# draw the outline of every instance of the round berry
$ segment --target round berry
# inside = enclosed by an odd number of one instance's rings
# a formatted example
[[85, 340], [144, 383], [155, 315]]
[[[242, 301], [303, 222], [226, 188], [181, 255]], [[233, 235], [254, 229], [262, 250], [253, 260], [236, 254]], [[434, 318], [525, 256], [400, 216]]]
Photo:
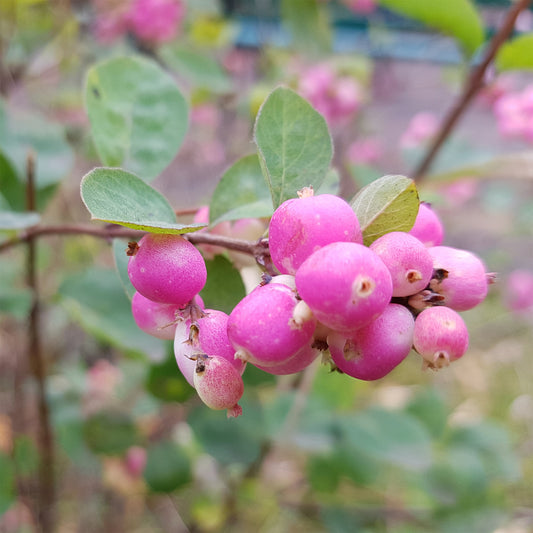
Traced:
[[444, 272], [438, 279], [432, 280], [430, 287], [435, 292], [444, 296], [443, 304], [457, 311], [465, 311], [473, 308], [484, 300], [488, 291], [488, 279], [484, 264], [479, 257], [469, 251], [443, 246], [427, 248], [433, 259], [433, 269]]
[[383, 311], [390, 301], [392, 294], [392, 283], [390, 274], [386, 266], [372, 250], [358, 243], [345, 243], [340, 242], [327, 245], [315, 252], [301, 265], [296, 274], [296, 284], [300, 297], [308, 304], [316, 318], [326, 326], [336, 331], [349, 332], [357, 330], [376, 319]]
[[362, 243], [362, 236], [360, 227], [357, 217], [348, 203], [339, 197], [328, 194], [312, 196], [312, 189], [303, 189], [300, 198], [287, 200], [276, 209], [270, 222], [269, 229], [269, 247], [273, 263], [282, 274], [294, 274], [300, 265], [315, 251], [323, 246], [335, 242], [355, 242]]
[[415, 294], [426, 288], [433, 274], [433, 260], [423, 243], [413, 236], [403, 232], [390, 232], [379, 238], [370, 245], [370, 249], [377, 254], [387, 267], [391, 275], [393, 287], [392, 297], [403, 297]]
[[128, 275], [133, 285], [139, 293], [153, 301], [184, 306], [205, 286], [207, 274], [205, 263], [199, 251], [189, 242], [179, 235], [167, 234], [146, 234], [135, 247], [128, 264]]
[[416, 350], [424, 359], [428, 367], [438, 369], [443, 367], [463, 356], [467, 349], [469, 340], [467, 327], [459, 314], [454, 310], [444, 306], [438, 306], [425, 309], [418, 315], [415, 321], [413, 343]]
[[437, 246], [442, 243], [444, 235], [444, 228], [442, 223], [438, 216], [427, 203], [420, 203], [419, 210], [414, 225], [408, 233], [420, 240], [425, 246]]
[[389, 304], [380, 316], [369, 324], [358, 330], [348, 337], [339, 333], [333, 333], [327, 338], [331, 356], [335, 364], [343, 373], [362, 380], [377, 380], [388, 374], [406, 358], [410, 351], [413, 343], [414, 319], [409, 310], [400, 304]]

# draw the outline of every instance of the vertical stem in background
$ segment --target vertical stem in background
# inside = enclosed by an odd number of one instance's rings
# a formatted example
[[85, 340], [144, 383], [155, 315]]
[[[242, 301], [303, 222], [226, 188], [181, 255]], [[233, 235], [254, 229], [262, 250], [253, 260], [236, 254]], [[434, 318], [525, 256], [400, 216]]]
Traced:
[[[49, 533], [53, 532], [55, 498], [54, 459], [54, 451], [53, 438], [49, 410], [46, 397], [46, 373], [41, 344], [40, 325], [40, 313], [39, 290], [37, 275], [37, 240], [29, 239], [27, 243], [27, 283], [32, 292], [32, 304], [28, 324], [28, 342], [27, 355], [29, 366], [37, 385], [38, 441], [40, 453], [39, 474], [37, 496], [37, 514], [42, 533]], [[26, 211], [36, 211], [35, 164], [34, 154], [30, 152], [27, 159]]]
[[463, 90], [459, 97], [447, 114], [444, 119], [441, 127], [433, 141], [429, 147], [423, 159], [412, 173], [412, 177], [418, 182], [421, 182], [447, 138], [448, 138], [459, 119], [464, 113], [470, 103], [483, 85], [483, 81], [486, 70], [493, 60], [498, 50], [513, 31], [516, 20], [521, 11], [525, 9], [530, 5], [532, 0], [519, 0], [510, 8], [501, 27], [490, 42], [484, 55], [479, 65], [473, 67], [467, 79]]

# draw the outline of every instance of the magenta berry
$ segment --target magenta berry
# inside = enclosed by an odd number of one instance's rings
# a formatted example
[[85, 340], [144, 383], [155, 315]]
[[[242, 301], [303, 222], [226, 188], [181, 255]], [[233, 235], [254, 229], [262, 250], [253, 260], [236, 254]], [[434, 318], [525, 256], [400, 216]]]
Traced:
[[433, 274], [433, 260], [423, 243], [413, 236], [403, 232], [392, 232], [384, 235], [371, 244], [370, 249], [377, 254], [387, 267], [391, 275], [393, 287], [392, 297], [403, 297], [413, 295], [426, 288]]
[[235, 351], [228, 338], [227, 331], [228, 315], [222, 311], [207, 309], [202, 317], [194, 320], [191, 325], [191, 320], [183, 320], [177, 324], [174, 342], [174, 351], [177, 363], [182, 373], [189, 383], [193, 386], [193, 376], [196, 365], [196, 359], [199, 354], [204, 354], [208, 356], [217, 356], [227, 359], [241, 375], [245, 371], [245, 362], [234, 357]]
[[525, 269], [516, 269], [509, 273], [506, 280], [504, 290], [504, 301], [507, 308], [516, 313], [524, 313], [533, 309], [533, 272]]
[[320, 354], [320, 350], [308, 344], [303, 347], [295, 354], [286, 361], [278, 364], [267, 366], [254, 365], [262, 370], [274, 375], [287, 375], [296, 373], [301, 371], [308, 367], [318, 356]]
[[158, 302], [154, 302], [143, 296], [137, 291], [132, 298], [132, 315], [138, 327], [145, 332], [155, 337], [165, 340], [173, 340], [175, 335], [176, 322], [182, 315], [182, 311], [178, 305], [172, 304], [163, 304]]
[[269, 231], [269, 244], [272, 261], [282, 274], [294, 274], [300, 265], [315, 251], [323, 246], [335, 242], [355, 242], [362, 243], [362, 236], [358, 219], [349, 204], [339, 197], [327, 194], [312, 196], [312, 189], [304, 189], [300, 198], [287, 200], [275, 211], [270, 222]]
[[443, 225], [438, 216], [427, 203], [420, 203], [419, 210], [414, 225], [408, 233], [420, 240], [425, 246], [437, 246], [442, 243], [444, 235], [444, 230]]
[[467, 349], [469, 340], [467, 327], [459, 314], [454, 310], [444, 306], [427, 308], [416, 317], [413, 340], [414, 348], [424, 358], [426, 366], [435, 369], [441, 368], [463, 356]]
[[310, 342], [317, 322], [306, 305], [297, 299], [293, 290], [282, 284], [270, 284], [257, 287], [236, 306], [230, 315], [228, 323], [228, 338], [237, 352], [236, 356], [257, 365], [268, 366], [284, 362], [292, 356], [305, 345]]
[[180, 235], [164, 234], [146, 234], [133, 249], [128, 265], [128, 274], [131, 281], [137, 291], [147, 298], [156, 302], [180, 305], [186, 305], [205, 285], [207, 273], [205, 263], [199, 251], [190, 243]]
[[397, 304], [389, 304], [380, 316], [369, 324], [358, 330], [347, 338], [342, 333], [332, 333], [328, 338], [328, 344], [333, 361], [340, 370], [348, 375], [363, 380], [377, 380], [388, 374], [406, 358], [410, 351], [413, 343], [414, 319], [411, 313], [404, 306]]
[[316, 318], [326, 326], [336, 331], [350, 332], [359, 329], [377, 318], [389, 304], [392, 294], [392, 283], [390, 274], [386, 266], [374, 252], [361, 244], [337, 242], [327, 245], [315, 252], [301, 265], [296, 274], [296, 285], [300, 296], [308, 304]]
[[242, 414], [242, 408], [237, 404], [242, 396], [244, 387], [241, 375], [227, 359], [217, 356], [198, 357], [194, 374], [194, 385], [200, 398], [206, 405], [212, 409], [219, 410], [228, 409], [227, 417], [236, 417]]
[[484, 300], [488, 291], [488, 279], [484, 264], [479, 257], [469, 251], [443, 246], [427, 248], [433, 259], [433, 266], [435, 270], [445, 271], [442, 279], [436, 279], [431, 282], [431, 289], [444, 297], [443, 304], [457, 311], [465, 311], [473, 308]]

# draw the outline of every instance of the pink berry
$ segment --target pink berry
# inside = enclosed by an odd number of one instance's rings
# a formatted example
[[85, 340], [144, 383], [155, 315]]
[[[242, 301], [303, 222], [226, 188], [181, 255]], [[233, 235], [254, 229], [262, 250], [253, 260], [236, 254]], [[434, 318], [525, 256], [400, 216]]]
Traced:
[[436, 213], [431, 208], [428, 203], [420, 203], [419, 210], [414, 225], [408, 233], [420, 240], [425, 246], [437, 246], [442, 243], [444, 235], [444, 230], [443, 225]]
[[236, 306], [230, 315], [228, 323], [228, 338], [237, 352], [236, 356], [257, 365], [268, 366], [279, 364], [286, 361], [305, 345], [311, 341], [316, 322], [305, 303], [298, 300], [293, 290], [282, 284], [270, 284], [257, 287]]
[[254, 365], [262, 370], [273, 375], [287, 375], [297, 373], [305, 369], [317, 358], [320, 353], [319, 349], [313, 347], [309, 344], [307, 344], [286, 361], [275, 365], [266, 366]]
[[128, 264], [128, 271], [129, 277], [136, 290], [148, 299], [162, 303], [174, 304], [182, 306], [188, 303], [205, 285], [207, 274], [205, 263], [199, 251], [189, 242], [179, 235], [167, 234], [147, 234], [139, 242], [133, 251]]
[[133, 0], [130, 10], [128, 18], [129, 25], [133, 33], [140, 39], [151, 43], [158, 44], [170, 41], [175, 38], [185, 14], [185, 9], [181, 0]]
[[354, 212], [347, 202], [336, 196], [327, 194], [312, 196], [312, 189], [304, 189], [300, 198], [288, 200], [279, 206], [272, 216], [269, 228], [269, 244], [272, 261], [282, 274], [294, 274], [299, 267], [313, 252], [326, 245], [335, 242], [355, 242], [362, 243], [362, 236], [359, 223]]
[[296, 284], [300, 297], [308, 304], [316, 318], [326, 326], [336, 331], [352, 332], [375, 320], [384, 310], [390, 301], [392, 294], [392, 283], [390, 274], [386, 266], [374, 252], [361, 244], [337, 242], [325, 246], [314, 253], [301, 265], [296, 274]]
[[377, 380], [388, 374], [406, 358], [410, 351], [413, 343], [414, 319], [409, 310], [400, 304], [389, 304], [380, 316], [369, 324], [358, 330], [348, 337], [340, 333], [334, 333], [328, 336], [328, 343], [332, 359], [337, 367], [343, 372], [353, 377], [364, 380]]
[[227, 359], [217, 356], [211, 356], [209, 357], [200, 357], [197, 361], [194, 376], [194, 385], [200, 398], [206, 405], [212, 409], [219, 410], [228, 409], [227, 417], [236, 417], [242, 414], [242, 409], [238, 404], [244, 390], [244, 386], [241, 375]]
[[145, 332], [155, 337], [165, 340], [173, 340], [175, 335], [176, 324], [178, 320], [184, 316], [183, 310], [178, 305], [155, 302], [144, 297], [137, 291], [132, 298], [132, 315], [138, 327]]
[[433, 280], [430, 285], [432, 290], [444, 296], [443, 304], [457, 311], [465, 311], [473, 308], [484, 300], [488, 291], [488, 280], [484, 264], [476, 255], [468, 251], [444, 246], [427, 248], [433, 259], [433, 266], [435, 270], [446, 270], [445, 279]]
[[433, 274], [433, 261], [426, 247], [416, 238], [404, 232], [390, 232], [379, 238], [370, 245], [370, 249], [377, 254], [387, 267], [391, 275], [393, 287], [392, 297], [402, 297], [412, 295], [426, 288]]
[[518, 269], [511, 272], [507, 278], [504, 289], [504, 301], [507, 307], [513, 312], [520, 313], [531, 310], [533, 309], [533, 272], [523, 269]]
[[235, 350], [229, 341], [227, 331], [228, 315], [222, 311], [207, 309], [202, 317], [192, 321], [192, 326], [190, 318], [177, 323], [174, 341], [174, 351], [177, 363], [180, 370], [189, 383], [193, 386], [193, 377], [196, 366], [196, 359], [199, 354], [222, 357], [228, 360], [242, 376], [246, 365], [242, 360], [234, 358]]
[[435, 369], [441, 368], [463, 356], [467, 349], [469, 340], [467, 327], [459, 314], [454, 310], [444, 306], [426, 308], [417, 317], [415, 321], [413, 341], [414, 347], [419, 354], [424, 358], [426, 366]]

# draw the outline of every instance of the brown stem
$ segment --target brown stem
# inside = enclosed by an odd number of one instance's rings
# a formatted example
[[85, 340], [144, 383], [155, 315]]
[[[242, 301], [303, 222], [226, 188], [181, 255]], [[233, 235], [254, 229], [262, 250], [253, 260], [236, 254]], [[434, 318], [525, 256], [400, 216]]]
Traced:
[[521, 11], [528, 7], [532, 0], [519, 0], [510, 8], [502, 25], [489, 44], [482, 60], [477, 66], [472, 67], [462, 92], [446, 116], [440, 129], [430, 145], [423, 159], [412, 173], [413, 178], [420, 183], [424, 178], [427, 172], [443, 145], [477, 93], [482, 88], [485, 72], [493, 60], [498, 50], [512, 32], [517, 18]]
[[[54, 451], [54, 445], [48, 405], [46, 397], [46, 373], [42, 349], [40, 325], [40, 313], [39, 290], [37, 275], [37, 243], [34, 236], [30, 236], [27, 240], [27, 281], [32, 293], [32, 305], [30, 311], [28, 325], [28, 341], [27, 356], [30, 368], [37, 385], [38, 440], [40, 452], [39, 477], [39, 487], [37, 493], [37, 515], [42, 533], [52, 533], [54, 525], [55, 488], [54, 469], [55, 462]], [[35, 211], [36, 207], [35, 174], [35, 162], [33, 154], [29, 152], [27, 161], [26, 207], [28, 211]]]
[[[15, 237], [0, 244], [0, 253], [22, 243], [26, 243], [38, 237], [47, 236], [78, 235], [87, 235], [99, 238], [110, 239], [114, 238], [137, 239], [143, 236], [144, 232], [136, 230], [111, 226], [113, 227], [99, 228], [88, 225], [76, 224], [66, 224], [64, 225], [46, 225], [35, 226], [22, 231]], [[218, 235], [214, 235], [206, 232], [193, 232], [184, 235], [192, 244], [210, 244], [245, 253], [259, 257], [268, 255], [268, 241], [264, 239], [258, 242], [251, 242]]]

